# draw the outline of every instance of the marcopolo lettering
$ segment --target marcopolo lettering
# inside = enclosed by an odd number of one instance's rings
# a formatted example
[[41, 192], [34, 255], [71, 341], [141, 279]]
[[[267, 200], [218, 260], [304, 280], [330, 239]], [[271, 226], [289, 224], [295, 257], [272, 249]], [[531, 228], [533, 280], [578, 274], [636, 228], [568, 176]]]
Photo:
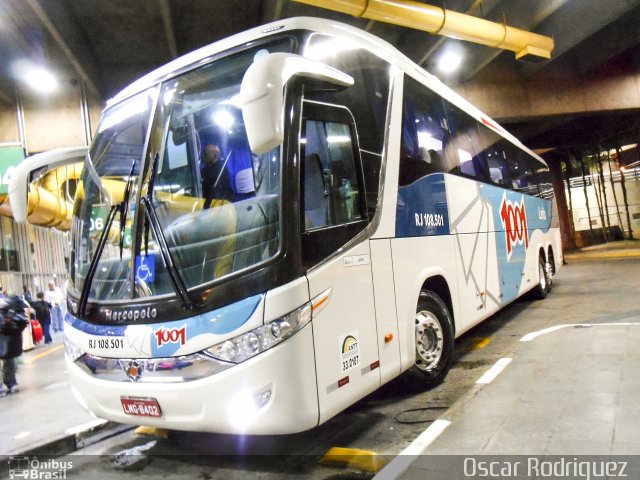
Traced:
[[105, 316], [107, 320], [116, 322], [129, 321], [135, 322], [140, 320], [155, 319], [157, 316], [157, 309], [154, 307], [148, 307], [146, 308], [120, 310], [116, 311], [109, 309], [104, 309]]

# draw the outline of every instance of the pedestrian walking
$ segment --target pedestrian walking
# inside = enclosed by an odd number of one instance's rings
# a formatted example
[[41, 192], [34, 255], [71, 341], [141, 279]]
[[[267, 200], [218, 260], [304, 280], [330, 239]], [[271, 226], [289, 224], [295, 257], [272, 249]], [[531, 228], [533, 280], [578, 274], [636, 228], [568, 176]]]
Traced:
[[53, 343], [50, 330], [51, 326], [51, 313], [52, 305], [44, 299], [44, 292], [37, 292], [37, 300], [31, 305], [35, 313], [36, 318], [41, 324], [43, 331], [45, 344]]
[[43, 298], [51, 305], [50, 315], [51, 313], [51, 325], [54, 332], [63, 332], [63, 314], [62, 305], [64, 298], [62, 291], [55, 285], [54, 281], [48, 281], [48, 289]]
[[27, 305], [19, 296], [12, 296], [12, 297], [0, 299], [0, 358], [2, 362], [2, 377], [3, 385], [0, 391], [0, 398], [10, 393], [14, 393], [18, 392], [18, 383], [16, 378], [17, 368], [17, 359], [22, 353], [22, 331], [27, 327], [28, 323], [26, 312]]

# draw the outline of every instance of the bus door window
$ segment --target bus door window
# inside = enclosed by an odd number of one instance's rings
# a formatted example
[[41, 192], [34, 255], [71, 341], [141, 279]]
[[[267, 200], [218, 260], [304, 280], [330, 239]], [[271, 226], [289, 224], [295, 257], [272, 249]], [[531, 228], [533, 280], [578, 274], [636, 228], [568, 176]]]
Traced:
[[[303, 115], [301, 146], [301, 159], [302, 211], [304, 228], [303, 243], [309, 243], [309, 248], [303, 248], [304, 263], [310, 266], [345, 244], [366, 225], [366, 215], [363, 205], [364, 189], [353, 120], [346, 109], [309, 102], [305, 102], [305, 111]], [[318, 248], [310, 248], [317, 243]]]
[[537, 173], [538, 184], [540, 191], [540, 197], [546, 199], [553, 199], [554, 195], [554, 191], [553, 187], [551, 174], [548, 167], [542, 164], [538, 164]]
[[307, 119], [305, 123], [306, 141], [304, 160], [305, 227], [310, 229], [325, 226], [337, 225], [362, 218], [358, 198], [359, 193], [350, 127], [346, 124], [313, 120]]

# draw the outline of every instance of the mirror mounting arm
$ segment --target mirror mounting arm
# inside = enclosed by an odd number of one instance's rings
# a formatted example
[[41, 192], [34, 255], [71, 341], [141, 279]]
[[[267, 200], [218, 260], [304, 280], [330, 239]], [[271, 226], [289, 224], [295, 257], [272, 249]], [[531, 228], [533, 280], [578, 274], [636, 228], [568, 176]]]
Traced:
[[332, 87], [348, 87], [354, 84], [353, 77], [323, 63], [300, 55], [287, 53], [274, 53], [264, 56], [259, 59], [248, 68], [242, 81], [240, 94], [243, 117], [251, 150], [256, 154], [266, 153], [284, 142], [284, 88], [289, 80], [295, 77], [301, 77], [311, 79]]

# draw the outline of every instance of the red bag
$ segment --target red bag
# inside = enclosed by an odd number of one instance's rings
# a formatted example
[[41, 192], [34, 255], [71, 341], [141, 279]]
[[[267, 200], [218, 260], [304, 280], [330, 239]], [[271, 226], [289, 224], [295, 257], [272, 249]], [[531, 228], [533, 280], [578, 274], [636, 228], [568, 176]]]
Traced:
[[31, 319], [32, 331], [32, 335], [34, 343], [38, 343], [42, 341], [43, 339], [43, 330], [41, 325], [39, 321], [35, 319], [33, 319], [32, 321]]

